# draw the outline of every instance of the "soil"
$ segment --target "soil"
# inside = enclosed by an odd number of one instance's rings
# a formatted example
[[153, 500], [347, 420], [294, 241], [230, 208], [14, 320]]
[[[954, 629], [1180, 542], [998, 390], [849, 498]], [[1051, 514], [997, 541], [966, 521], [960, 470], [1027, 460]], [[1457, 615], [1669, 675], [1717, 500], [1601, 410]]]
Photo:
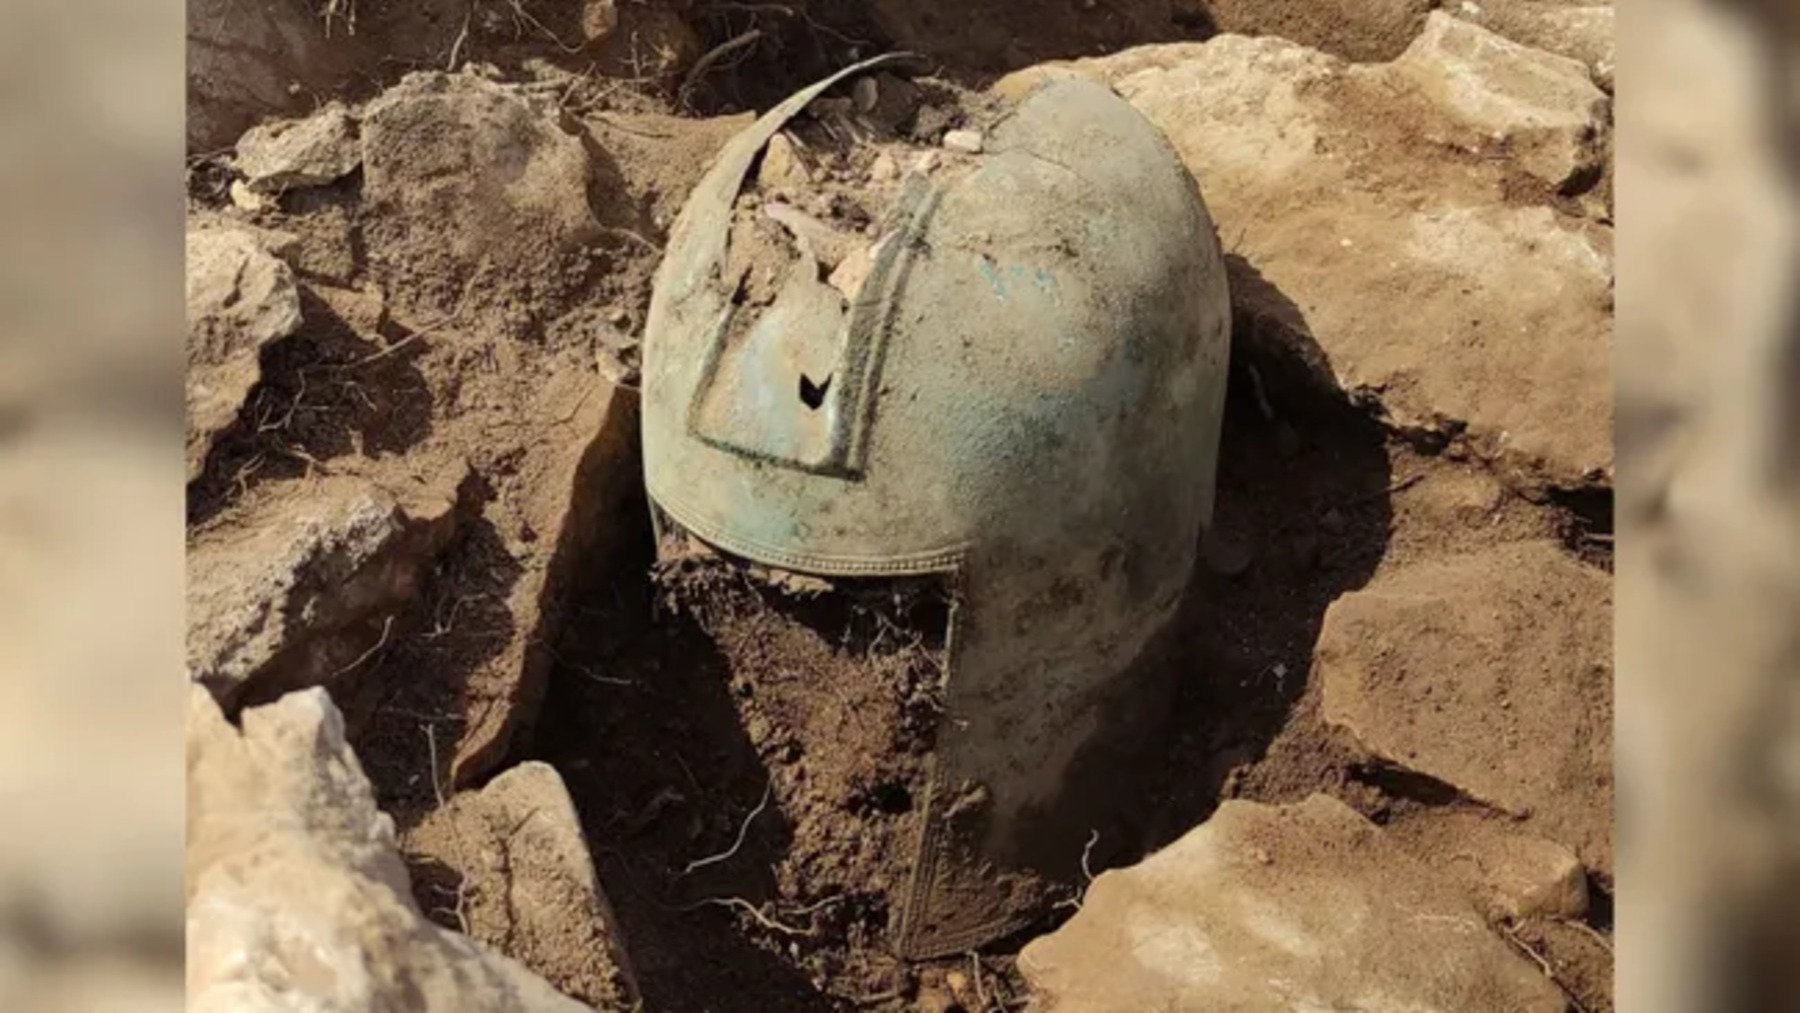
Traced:
[[[695, 545], [656, 545], [637, 473], [634, 392], [596, 381], [595, 345], [624, 356], [643, 325], [662, 238], [713, 150], [748, 120], [730, 113], [768, 104], [821, 72], [894, 41], [892, 14], [845, 12], [848, 5], [618, 4], [633, 32], [588, 43], [592, 17], [554, 17], [534, 3], [363, 3], [340, 98], [363, 100], [407, 70], [442, 67], [452, 50], [551, 114], [552, 137], [505, 127], [527, 165], [547, 157], [552, 184], [521, 201], [519, 194], [438, 179], [446, 126], [424, 121], [388, 161], [254, 212], [231, 208], [223, 163], [201, 158], [190, 169], [190, 213], [224, 213], [294, 235], [304, 324], [264, 353], [260, 381], [188, 490], [190, 532], [234, 522], [233, 506], [261, 487], [339, 471], [424, 478], [467, 471], [456, 538], [433, 560], [423, 591], [372, 644], [352, 689], [341, 692], [358, 755], [414, 857], [432, 851], [433, 813], [513, 762], [539, 758], [555, 766], [571, 794], [647, 1010], [1002, 1010], [1023, 1004], [1011, 954], [1055, 919], [968, 957], [908, 966], [886, 944], [937, 709], [934, 688], [946, 617], [944, 589], [930, 584], [819, 584], [751, 570]], [[1381, 766], [1322, 721], [1312, 658], [1326, 606], [1387, 566], [1533, 538], [1554, 538], [1595, 569], [1610, 569], [1610, 488], [1554, 490], [1527, 498], [1454, 444], [1396, 431], [1269, 342], [1236, 343], [1219, 475], [1216, 530], [1171, 633], [1167, 664], [1176, 689], [1157, 758], [1127, 790], [1143, 797], [1130, 833], [1096, 842], [1083, 862], [1092, 873], [1136, 860], [1206, 818], [1224, 798], [1288, 802], [1326, 791], [1373, 819], [1473, 804], [1452, 787]], [[804, 195], [767, 176], [754, 184], [757, 205], [784, 200], [853, 237], [881, 215], [876, 159], [909, 160], [982, 111], [963, 89], [1023, 61], [1211, 33], [1212, 14], [1150, 24], [1129, 11], [1103, 23], [1032, 25], [1013, 48], [972, 54], [954, 25], [911, 19], [905, 30], [938, 64], [880, 136], [846, 144], [829, 110], [859, 111], [849, 90], [789, 132], [816, 185]], [[1610, 883], [1598, 883], [1586, 922], [1505, 926], [1587, 1010], [1610, 1009]], [[605, 998], [591, 961], [593, 911], [573, 903], [520, 959], [571, 995]], [[509, 928], [488, 906], [458, 911], [463, 879], [421, 858], [412, 869], [422, 908], [506, 952]], [[690, 80], [698, 55], [752, 30], [762, 37]], [[769, 255], [792, 259], [792, 232], [775, 229]], [[553, 182], [580, 171], [575, 194]]]
[[830, 1008], [902, 986], [910, 977], [885, 946], [892, 910], [889, 899], [905, 881], [921, 796], [924, 763], [939, 714], [937, 691], [948, 598], [935, 582], [824, 587], [780, 583], [694, 546], [664, 551], [653, 581], [647, 537], [605, 583], [584, 597], [593, 605], [565, 640], [539, 743], [543, 757], [564, 772], [576, 799], [606, 799], [605, 805], [584, 810], [584, 823], [650, 1008], [691, 1009], [733, 994], [779, 996], [778, 1008]]

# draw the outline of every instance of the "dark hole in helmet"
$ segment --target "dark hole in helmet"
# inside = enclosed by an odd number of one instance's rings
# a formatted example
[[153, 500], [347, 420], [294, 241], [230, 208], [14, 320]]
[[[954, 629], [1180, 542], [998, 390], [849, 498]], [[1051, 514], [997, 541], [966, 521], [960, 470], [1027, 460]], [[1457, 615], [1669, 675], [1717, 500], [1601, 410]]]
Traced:
[[816, 410], [821, 407], [832, 382], [833, 376], [829, 374], [821, 381], [816, 383], [807, 375], [801, 374], [799, 381], [799, 395], [801, 400], [809, 409]]

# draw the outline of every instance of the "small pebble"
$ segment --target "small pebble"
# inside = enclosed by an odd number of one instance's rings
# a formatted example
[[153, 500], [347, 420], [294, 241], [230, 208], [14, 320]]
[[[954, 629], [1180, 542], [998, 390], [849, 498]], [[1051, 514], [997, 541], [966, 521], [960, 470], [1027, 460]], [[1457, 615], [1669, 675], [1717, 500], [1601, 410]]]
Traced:
[[947, 131], [944, 135], [942, 143], [946, 149], [971, 154], [980, 154], [983, 149], [983, 135], [978, 131], [963, 129]]
[[255, 212], [274, 208], [278, 205], [275, 200], [267, 196], [254, 192], [241, 180], [233, 180], [230, 184], [228, 192], [232, 203], [241, 209]]
[[898, 178], [900, 174], [899, 166], [890, 154], [883, 152], [876, 157], [870, 166], [869, 177], [873, 182], [881, 183], [890, 182]]
[[852, 95], [855, 106], [860, 112], [867, 113], [874, 109], [879, 98], [877, 81], [871, 77], [864, 77], [857, 80], [853, 86]]

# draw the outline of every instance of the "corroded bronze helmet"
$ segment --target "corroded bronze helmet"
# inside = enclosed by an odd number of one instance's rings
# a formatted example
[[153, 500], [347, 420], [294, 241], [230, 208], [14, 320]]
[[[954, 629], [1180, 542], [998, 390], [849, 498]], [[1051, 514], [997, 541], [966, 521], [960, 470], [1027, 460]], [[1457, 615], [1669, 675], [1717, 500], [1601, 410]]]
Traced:
[[1229, 309], [1221, 251], [1196, 185], [1160, 132], [1105, 86], [1072, 76], [1042, 85], [996, 119], [979, 154], [910, 171], [880, 228], [871, 270], [851, 297], [826, 284], [802, 256], [763, 305], [748, 303], [727, 267], [735, 209], [763, 150], [793, 116], [865, 63], [796, 93], [730, 142], [685, 205], [660, 266], [643, 349], [643, 442], [648, 493], [665, 520], [723, 552], [777, 568], [834, 578], [945, 575], [953, 589], [943, 704], [910, 887], [898, 901], [900, 953], [918, 958], [963, 951], [1015, 930], [1034, 914], [1044, 880], [1071, 873], [1092, 828], [1071, 774], [1088, 756], [1116, 749], [1104, 740], [1135, 664], [1173, 613], [1191, 574], [1199, 533], [1210, 517], [1227, 366]]

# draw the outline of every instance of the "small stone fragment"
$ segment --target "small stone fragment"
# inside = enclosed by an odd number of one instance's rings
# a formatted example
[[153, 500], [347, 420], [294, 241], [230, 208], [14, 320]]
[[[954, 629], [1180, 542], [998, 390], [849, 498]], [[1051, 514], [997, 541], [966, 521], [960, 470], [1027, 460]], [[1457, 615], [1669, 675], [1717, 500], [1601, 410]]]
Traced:
[[812, 173], [792, 139], [785, 132], [779, 132], [771, 137], [764, 150], [759, 179], [764, 186], [771, 189], [801, 189], [812, 183]]
[[273, 209], [278, 206], [278, 202], [271, 197], [252, 191], [242, 179], [233, 179], [228, 186], [228, 194], [233, 206], [245, 211], [256, 212]]
[[889, 152], [883, 151], [875, 157], [871, 163], [869, 173], [870, 180], [875, 183], [889, 183], [900, 177], [900, 166]]
[[1545, 541], [1510, 545], [1423, 561], [1379, 573], [1365, 587], [1336, 599], [1325, 613], [1315, 652], [1325, 720], [1350, 732], [1368, 751], [1388, 762], [1449, 784], [1477, 801], [1523, 819], [1524, 829], [1567, 846], [1601, 875], [1611, 875], [1612, 765], [1611, 579], [1576, 560], [1555, 543]]
[[597, 881], [592, 858], [573, 803], [559, 774], [548, 764], [529, 760], [500, 774], [479, 791], [459, 793], [405, 835], [405, 849], [415, 863], [447, 870], [446, 889], [462, 891], [470, 934], [479, 942], [500, 949], [568, 994], [604, 1010], [634, 1008], [636, 986], [623, 949], [616, 918]]
[[948, 130], [944, 135], [942, 143], [946, 149], [969, 154], [978, 154], [982, 152], [984, 141], [983, 135], [978, 131], [966, 129]]
[[873, 269], [874, 263], [881, 245], [880, 241], [855, 247], [829, 275], [828, 283], [840, 293], [846, 301], [854, 300]]
[[864, 114], [870, 113], [875, 109], [879, 96], [879, 88], [876, 81], [873, 77], [865, 76], [856, 80], [852, 87], [852, 97], [857, 111]]
[[1427, 809], [1395, 820], [1386, 829], [1415, 857], [1465, 883], [1473, 901], [1492, 919], [1516, 920], [1542, 917], [1568, 919], [1583, 917], [1588, 908], [1587, 871], [1578, 857], [1568, 848], [1530, 832], [1505, 819], [1466, 810]]
[[1575, 59], [1589, 66], [1597, 83], [1605, 90], [1612, 91], [1615, 59], [1615, 11], [1611, 3], [1545, 3], [1540, 0], [1482, 0], [1480, 4], [1466, 3], [1447, 8], [1461, 18], [1481, 25], [1520, 44]]
[[199, 477], [216, 436], [235, 422], [245, 398], [261, 377], [260, 355], [264, 346], [292, 334], [301, 324], [299, 296], [291, 269], [271, 253], [259, 230], [233, 225], [191, 228], [186, 238], [187, 381], [185, 390], [188, 425], [186, 444], [187, 479]]
[[918, 86], [907, 79], [882, 71], [871, 78], [876, 90], [874, 106], [864, 114], [866, 120], [885, 132], [897, 132], [914, 116], [922, 97]]
[[788, 231], [802, 252], [814, 258], [827, 271], [835, 268], [847, 254], [852, 237], [821, 220], [793, 206], [777, 201], [772, 201], [762, 205], [762, 214]]
[[596, 358], [599, 372], [615, 385], [623, 387], [636, 387], [641, 377], [641, 351], [639, 339], [614, 325], [607, 325], [600, 328], [596, 336]]
[[1608, 98], [1593, 82], [1588, 68], [1575, 60], [1518, 44], [1477, 25], [1436, 10], [1427, 18], [1425, 30], [1393, 65], [1395, 70], [1417, 82], [1448, 114], [1491, 137], [1507, 141], [1527, 172], [1556, 187], [1604, 156], [1597, 143], [1607, 119]]
[[295, 188], [326, 185], [350, 173], [362, 161], [355, 120], [346, 106], [334, 101], [306, 119], [280, 121], [256, 126], [239, 139], [232, 165], [244, 178], [245, 186], [254, 193], [271, 195]]
[[619, 14], [615, 0], [585, 0], [582, 10], [581, 24], [583, 37], [590, 42], [599, 42], [610, 38], [619, 26]]

